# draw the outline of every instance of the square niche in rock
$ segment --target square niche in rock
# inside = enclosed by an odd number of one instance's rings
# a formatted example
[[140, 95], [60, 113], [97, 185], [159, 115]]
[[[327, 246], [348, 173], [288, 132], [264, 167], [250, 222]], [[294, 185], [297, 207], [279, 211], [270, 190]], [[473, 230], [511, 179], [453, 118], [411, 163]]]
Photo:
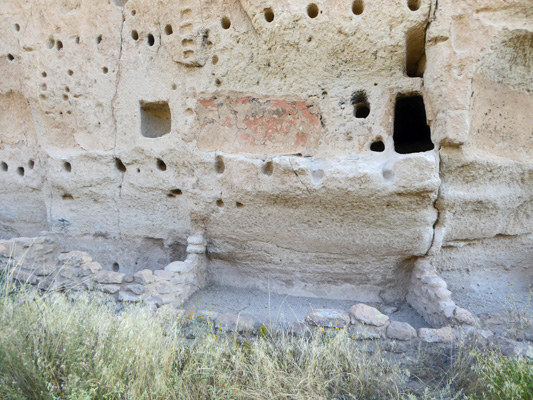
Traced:
[[144, 137], [151, 138], [159, 138], [171, 132], [171, 112], [167, 101], [148, 102], [140, 101], [141, 121], [141, 132]]

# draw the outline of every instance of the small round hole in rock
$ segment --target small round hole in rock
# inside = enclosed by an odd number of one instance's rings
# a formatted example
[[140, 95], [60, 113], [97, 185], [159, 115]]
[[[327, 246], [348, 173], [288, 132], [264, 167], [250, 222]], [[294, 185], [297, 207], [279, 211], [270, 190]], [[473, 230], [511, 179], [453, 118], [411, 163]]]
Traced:
[[215, 159], [215, 171], [219, 174], [220, 174], [224, 173], [225, 169], [225, 166], [224, 161], [222, 156], [218, 155], [217, 155]]
[[20, 25], [17, 23], [15, 23], [14, 26], [14, 28], [17, 32], [20, 31]]
[[352, 4], [352, 11], [354, 15], [360, 15], [363, 13], [364, 9], [364, 5], [363, 0], [354, 0]]
[[69, 96], [65, 94], [64, 93], [63, 98], [66, 102], [69, 98]]
[[77, 36], [74, 41], [76, 43], [74, 44], [79, 44], [80, 42], [80, 38], [81, 37]]
[[270, 176], [272, 175], [273, 171], [273, 162], [271, 161], [267, 161], [262, 167], [262, 171], [265, 175]]
[[107, 74], [108, 72], [108, 68], [107, 67], [103, 67], [102, 70], [104, 74]]
[[47, 48], [52, 49], [55, 45], [55, 40], [52, 38], [50, 38], [48, 39], [46, 44]]
[[408, 0], [408, 6], [411, 11], [417, 11], [420, 7], [420, 0]]
[[214, 55], [212, 58], [212, 64], [215, 65], [218, 63], [219, 59], [217, 55]]
[[24, 176], [25, 172], [24, 168], [23, 167], [19, 167], [17, 168], [17, 172], [20, 176]]
[[71, 76], [74, 74], [73, 70], [68, 70], [68, 75]]
[[137, 41], [139, 38], [138, 32], [135, 30], [134, 30], [131, 32], [131, 36], [133, 40]]
[[241, 208], [245, 206], [240, 202], [236, 202], [236, 207], [239, 208]]
[[382, 152], [385, 150], [385, 146], [382, 140], [373, 142], [370, 146], [370, 150], [374, 152]]
[[70, 194], [63, 194], [62, 199], [65, 200], [72, 200], [74, 199], [72, 195]]
[[0, 164], [1, 166], [2, 171], [6, 171], [4, 172], [8, 171], [8, 164], [5, 162], [3, 162]]
[[171, 194], [176, 195], [182, 195], [182, 190], [180, 189], [172, 189], [170, 192]]
[[63, 46], [63, 45], [62, 41], [58, 40], [56, 43], [56, 47], [58, 51], [62, 50]]
[[136, 15], [136, 11], [134, 8], [131, 12], [131, 15], [134, 16]]
[[115, 165], [118, 170], [123, 173], [125, 173], [127, 169], [125, 165], [123, 163], [119, 158], [115, 158]]
[[115, 262], [114, 264], [113, 262], [112, 269], [114, 272], [118, 272], [120, 268], [119, 263]]
[[221, 86], [222, 83], [221, 80], [217, 78], [215, 81], [216, 86]]
[[157, 160], [156, 164], [158, 169], [162, 171], [166, 171], [167, 167], [166, 163], [161, 159], [157, 159]]
[[228, 17], [223, 17], [221, 20], [221, 24], [222, 28], [227, 30], [228, 29], [231, 27], [231, 22]]
[[7, 57], [9, 61], [13, 61], [14, 60], [14, 56], [12, 54], [8, 54]]
[[169, 24], [166, 25], [164, 30], [166, 35], [172, 35], [173, 33], [173, 29], [171, 25]]
[[351, 102], [354, 108], [354, 116], [357, 118], [367, 118], [370, 112], [370, 106], [365, 91], [359, 91], [352, 94]]
[[273, 8], [268, 8], [264, 10], [264, 14], [265, 20], [269, 23], [271, 23], [274, 19], [274, 13], [272, 9]]
[[63, 164], [63, 168], [65, 171], [70, 173], [72, 169], [71, 163], [66, 161]]
[[153, 46], [155, 43], [155, 39], [153, 35], [151, 34], [149, 34], [147, 38], [147, 42], [149, 46]]
[[100, 34], [98, 37], [97, 35], [96, 42], [98, 44], [100, 44], [102, 42], [103, 38], [102, 34], [101, 36]]
[[177, 88], [177, 86], [174, 82], [171, 86], [172, 91], [173, 90], [176, 90]]
[[46, 72], [42, 72], [41, 74], [43, 78], [46, 78], [47, 77], [47, 73]]
[[314, 3], [312, 3], [307, 6], [307, 15], [311, 18], [313, 19], [317, 17], [319, 13], [319, 9], [317, 5]]
[[29, 169], [33, 169], [35, 165], [35, 162], [33, 160], [29, 160], [28, 165]]
[[217, 199], [216, 201], [216, 205], [219, 207], [224, 207], [224, 203], [222, 199]]

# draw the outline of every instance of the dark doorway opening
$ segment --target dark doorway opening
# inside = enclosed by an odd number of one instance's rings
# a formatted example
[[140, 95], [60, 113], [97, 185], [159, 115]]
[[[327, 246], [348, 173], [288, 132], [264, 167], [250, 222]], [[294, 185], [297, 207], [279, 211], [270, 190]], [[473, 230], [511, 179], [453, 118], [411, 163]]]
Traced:
[[399, 96], [396, 100], [393, 139], [396, 153], [405, 154], [429, 151], [434, 149], [434, 145], [431, 139], [431, 132], [427, 123], [424, 102], [422, 96], [418, 95], [412, 96]]

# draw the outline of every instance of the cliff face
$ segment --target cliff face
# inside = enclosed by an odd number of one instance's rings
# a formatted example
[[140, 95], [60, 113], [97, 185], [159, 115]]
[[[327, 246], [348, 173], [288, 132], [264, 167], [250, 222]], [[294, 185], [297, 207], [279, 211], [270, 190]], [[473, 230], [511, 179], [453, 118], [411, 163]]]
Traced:
[[436, 267], [456, 277], [466, 272], [502, 267], [529, 278], [533, 259], [533, 9], [530, 0], [496, 1], [416, 0], [292, 1], [94, 0], [7, 0], [0, 3], [0, 163], [0, 238], [55, 232], [63, 237], [65, 246], [90, 251], [108, 270], [116, 262], [125, 273], [158, 268], [185, 256], [186, 237], [197, 231], [206, 232], [210, 280], [225, 284], [269, 288], [285, 293], [375, 301], [404, 298], [409, 267], [416, 258], [431, 257]]

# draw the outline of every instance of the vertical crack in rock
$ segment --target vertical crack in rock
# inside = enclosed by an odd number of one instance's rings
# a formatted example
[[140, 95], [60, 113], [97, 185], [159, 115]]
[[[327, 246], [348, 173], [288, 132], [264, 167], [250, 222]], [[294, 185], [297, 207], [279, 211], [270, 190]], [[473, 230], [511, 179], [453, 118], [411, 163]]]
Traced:
[[441, 246], [442, 242], [442, 237], [444, 233], [445, 225], [443, 215], [445, 211], [440, 209], [441, 205], [439, 201], [441, 197], [442, 185], [443, 180], [441, 174], [441, 165], [442, 161], [441, 156], [441, 148], [439, 145], [438, 152], [438, 161], [439, 185], [437, 189], [437, 195], [433, 203], [433, 208], [437, 211], [437, 216], [433, 224], [433, 234], [432, 239], [428, 248], [426, 252], [425, 256], [431, 255], [435, 255], [439, 250]]
[[[117, 64], [117, 73], [115, 79], [115, 91], [111, 103], [111, 112], [114, 124], [114, 137], [113, 156], [116, 157], [116, 151], [118, 131], [118, 124], [115, 107], [118, 95], [118, 87], [120, 82], [121, 76], [121, 60], [123, 48], [123, 31], [125, 19], [124, 10], [124, 6], [122, 6], [121, 9], [122, 16], [121, 20], [120, 33], [120, 41], [119, 54]], [[119, 187], [119, 202], [115, 201], [115, 205], [117, 212], [117, 226], [120, 239], [121, 238], [120, 213], [120, 206], [123, 182], [124, 182], [124, 174], [121, 174], [121, 181]]]
[[289, 157], [289, 163], [293, 172], [302, 186], [305, 188], [308, 193], [310, 193], [309, 189], [308, 188], [303, 182], [298, 174], [295, 170], [292, 164], [292, 162]]
[[[439, 201], [441, 196], [442, 185], [441, 166], [442, 161], [441, 156], [441, 146], [439, 146], [437, 151], [438, 159], [438, 163], [439, 185], [437, 189], [437, 195], [432, 206], [437, 211], [437, 216], [432, 226], [433, 232], [432, 238], [429, 246], [425, 254], [425, 256], [436, 254], [440, 248], [442, 241], [442, 231], [444, 227]], [[424, 54], [426, 54], [427, 40], [428, 31], [431, 24], [436, 18], [436, 15], [438, 7], [438, 0], [435, 0], [431, 2], [428, 12], [427, 21], [424, 30]], [[422, 89], [424, 86], [424, 78], [422, 75]]]

